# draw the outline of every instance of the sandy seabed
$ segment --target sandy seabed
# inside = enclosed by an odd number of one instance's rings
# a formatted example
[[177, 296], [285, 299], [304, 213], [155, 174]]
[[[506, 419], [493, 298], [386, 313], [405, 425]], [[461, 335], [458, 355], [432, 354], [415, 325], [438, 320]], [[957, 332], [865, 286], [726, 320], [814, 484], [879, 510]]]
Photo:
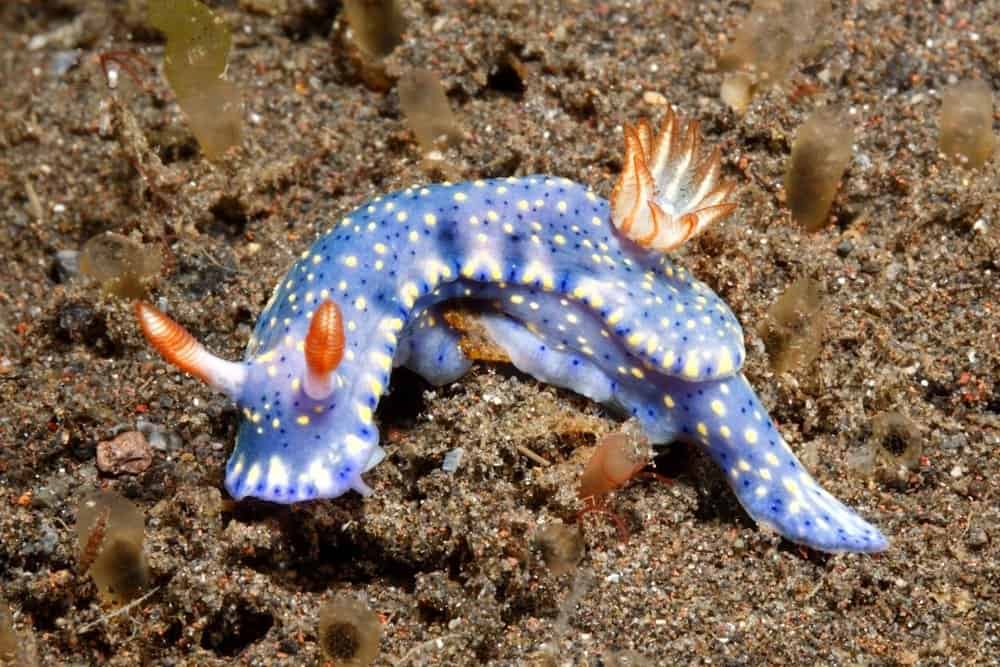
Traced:
[[[1000, 317], [997, 300], [1000, 263], [999, 159], [974, 172], [958, 169], [937, 152], [941, 88], [961, 78], [981, 78], [1000, 91], [1000, 2], [836, 2], [827, 46], [796, 67], [785, 86], [758, 94], [742, 116], [721, 102], [717, 57], [748, 11], [748, 2], [404, 2], [405, 40], [383, 63], [390, 84], [415, 65], [438, 72], [467, 138], [446, 152], [447, 174], [425, 162], [401, 114], [395, 89], [382, 90], [345, 41], [336, 2], [292, 0], [279, 16], [250, 12], [253, 2], [211, 2], [234, 32], [228, 75], [243, 91], [246, 121], [241, 146], [215, 165], [203, 160], [162, 73], [163, 44], [123, 2], [10, 0], [0, 7], [0, 545], [0, 594], [11, 606], [24, 653], [43, 665], [292, 665], [322, 663], [316, 630], [319, 607], [340, 593], [364, 598], [384, 621], [379, 665], [829, 664], [834, 665], [994, 665], [1000, 656]], [[725, 173], [740, 183], [738, 213], [685, 248], [676, 257], [726, 299], [746, 328], [749, 377], [790, 443], [822, 484], [881, 528], [893, 544], [878, 557], [806, 552], [753, 526], [707, 458], [683, 446], [670, 447], [656, 462], [671, 483], [641, 478], [614, 495], [608, 506], [623, 517], [631, 538], [620, 543], [613, 524], [588, 515], [583, 559], [572, 572], [554, 577], [535, 546], [540, 525], [572, 521], [581, 507], [574, 489], [589, 447], [621, 421], [596, 405], [495, 364], [482, 364], [454, 385], [432, 391], [412, 374], [398, 372], [378, 415], [389, 458], [366, 476], [376, 494], [286, 507], [227, 500], [220, 481], [239, 415], [229, 401], [162, 363], [141, 339], [126, 301], [104, 293], [67, 263], [67, 254], [101, 231], [115, 231], [161, 248], [165, 263], [150, 290], [213, 351], [236, 360], [275, 282], [321, 230], [372, 196], [445, 175], [465, 179], [549, 172], [589, 184], [606, 197], [621, 166], [623, 123], [661, 115], [665, 99], [701, 122], [706, 143], [722, 146]], [[93, 584], [78, 572], [74, 516], [82, 496], [98, 487], [115, 489], [146, 511], [146, 545], [155, 591], [139, 605], [106, 621]], [[783, 209], [783, 173], [796, 127], [822, 104], [841, 108], [855, 130], [854, 154], [824, 231], [805, 235]], [[778, 295], [802, 276], [821, 283], [829, 322], [816, 361], [783, 374], [774, 374], [757, 328]], [[152, 465], [140, 475], [106, 476], [96, 468], [95, 445], [140, 423], [157, 435]], [[879, 446], [872, 422], [893, 410], [905, 414], [915, 428], [916, 463], [900, 473], [858, 465]], [[98, 54], [139, 50], [152, 67], [136, 66], [143, 88], [123, 72], [109, 89]], [[441, 471], [444, 454], [460, 446], [465, 454], [456, 473]], [[526, 448], [552, 463], [543, 467], [523, 454]]]

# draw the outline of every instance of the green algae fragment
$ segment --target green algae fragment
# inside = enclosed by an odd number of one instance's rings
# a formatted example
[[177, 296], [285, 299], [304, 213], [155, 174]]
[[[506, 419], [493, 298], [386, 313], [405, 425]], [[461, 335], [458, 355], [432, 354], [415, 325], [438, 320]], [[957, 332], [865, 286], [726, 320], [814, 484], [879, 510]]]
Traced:
[[235, 85], [224, 78], [232, 42], [230, 30], [226, 22], [197, 0], [152, 0], [149, 6], [149, 23], [166, 35], [164, 66], [167, 79], [189, 121], [193, 133], [207, 158], [216, 160], [229, 148], [239, 143], [242, 124], [241, 102], [239, 92]]

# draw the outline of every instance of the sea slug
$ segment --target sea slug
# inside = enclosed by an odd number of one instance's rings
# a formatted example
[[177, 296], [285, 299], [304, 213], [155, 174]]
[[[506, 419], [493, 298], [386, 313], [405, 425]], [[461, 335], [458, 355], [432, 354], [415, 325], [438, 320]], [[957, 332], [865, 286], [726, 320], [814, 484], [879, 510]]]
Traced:
[[664, 255], [736, 208], [728, 199], [735, 186], [721, 180], [719, 151], [699, 160], [699, 127], [669, 110], [657, 135], [646, 121], [625, 128], [626, 150], [623, 171], [609, 202], [568, 179], [540, 175], [414, 187], [378, 197], [346, 215], [304, 252], [278, 285], [257, 323], [242, 362], [230, 362], [210, 354], [179, 325], [145, 302], [135, 306], [144, 334], [166, 359], [232, 397], [244, 414], [224, 481], [236, 499], [251, 496], [282, 503], [337, 497], [349, 490], [371, 493], [361, 476], [384, 457], [373, 415], [395, 366], [405, 365], [435, 384], [451, 383], [471, 366], [439, 309], [445, 301], [474, 300], [483, 307], [485, 328], [518, 368], [544, 382], [565, 387], [636, 418], [652, 444], [683, 440], [700, 444], [721, 469], [749, 516], [793, 541], [825, 551], [876, 552], [888, 546], [882, 534], [820, 487], [791, 452], [740, 370], [745, 355], [742, 328], [728, 307], [712, 290]]

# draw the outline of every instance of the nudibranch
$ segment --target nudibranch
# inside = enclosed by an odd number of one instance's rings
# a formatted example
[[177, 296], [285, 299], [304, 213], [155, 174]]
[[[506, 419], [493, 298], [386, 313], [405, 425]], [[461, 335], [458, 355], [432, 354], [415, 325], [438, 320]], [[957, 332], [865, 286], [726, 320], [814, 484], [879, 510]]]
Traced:
[[541, 381], [569, 389], [637, 419], [650, 443], [695, 442], [717, 463], [749, 516], [790, 540], [824, 551], [877, 552], [888, 546], [882, 534], [820, 487], [788, 447], [740, 370], [745, 356], [742, 328], [729, 308], [712, 290], [663, 254], [734, 211], [733, 184], [722, 181], [719, 152], [700, 159], [698, 125], [668, 111], [657, 134], [646, 121], [625, 128], [625, 165], [609, 202], [568, 179], [541, 175], [418, 186], [378, 197], [349, 213], [306, 250], [278, 284], [257, 323], [242, 362], [230, 362], [210, 354], [179, 325], [151, 306], [140, 302], [135, 309], [146, 337], [167, 360], [230, 396], [243, 411], [236, 445], [227, 465], [224, 484], [235, 499], [251, 496], [282, 503], [337, 497], [349, 490], [372, 493], [361, 476], [383, 458], [374, 413], [395, 366], [406, 365], [437, 386], [458, 379], [471, 365], [441, 312], [443, 303], [474, 299], [487, 332], [520, 370]]

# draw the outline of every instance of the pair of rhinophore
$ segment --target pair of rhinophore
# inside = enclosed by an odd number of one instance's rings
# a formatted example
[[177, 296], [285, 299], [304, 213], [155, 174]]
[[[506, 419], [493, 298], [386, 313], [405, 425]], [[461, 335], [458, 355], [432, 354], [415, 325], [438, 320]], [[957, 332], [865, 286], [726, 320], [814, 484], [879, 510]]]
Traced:
[[[170, 363], [236, 400], [241, 397], [247, 374], [246, 364], [225, 360], [211, 353], [179, 324], [151, 305], [141, 301], [135, 303], [135, 313], [145, 336], [154, 348]], [[345, 341], [341, 311], [334, 301], [327, 299], [314, 311], [304, 343], [306, 367], [303, 389], [310, 398], [321, 400], [331, 395], [334, 389], [334, 372], [343, 358]]]

